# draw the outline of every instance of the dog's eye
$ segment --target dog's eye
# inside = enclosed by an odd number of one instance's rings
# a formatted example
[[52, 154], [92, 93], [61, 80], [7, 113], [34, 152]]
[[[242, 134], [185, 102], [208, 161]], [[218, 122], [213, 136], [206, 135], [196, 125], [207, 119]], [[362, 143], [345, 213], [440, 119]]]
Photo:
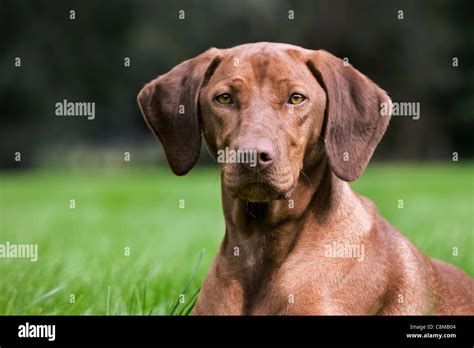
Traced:
[[290, 97], [288, 101], [288, 103], [294, 105], [301, 104], [306, 98], [301, 94], [297, 93], [293, 93]]
[[233, 102], [233, 100], [230, 94], [226, 93], [224, 93], [215, 97], [216, 101], [220, 103], [221, 104], [232, 104]]

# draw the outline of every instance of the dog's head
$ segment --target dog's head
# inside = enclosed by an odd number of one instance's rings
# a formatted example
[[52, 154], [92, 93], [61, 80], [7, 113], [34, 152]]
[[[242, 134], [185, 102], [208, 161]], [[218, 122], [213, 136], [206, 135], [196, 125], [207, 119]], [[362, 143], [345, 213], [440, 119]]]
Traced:
[[386, 93], [353, 67], [325, 51], [313, 51], [290, 45], [270, 43], [257, 43], [239, 46], [229, 49], [211, 49], [200, 55], [184, 62], [147, 84], [138, 95], [138, 102], [147, 123], [162, 143], [168, 161], [175, 175], [184, 175], [193, 167], [199, 157], [202, 132], [212, 156], [220, 163], [224, 185], [235, 197], [254, 202], [263, 202], [283, 197], [295, 186], [302, 170], [311, 168], [324, 156], [328, 156], [330, 168], [340, 178], [346, 181], [356, 180], [365, 168], [389, 121], [389, 112], [385, 116], [380, 110], [390, 110], [391, 102]]

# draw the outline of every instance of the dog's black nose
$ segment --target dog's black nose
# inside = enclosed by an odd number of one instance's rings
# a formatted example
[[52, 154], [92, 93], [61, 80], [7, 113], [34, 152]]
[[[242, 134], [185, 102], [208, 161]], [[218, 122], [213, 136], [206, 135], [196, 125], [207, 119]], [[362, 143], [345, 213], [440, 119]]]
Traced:
[[270, 139], [266, 138], [260, 138], [256, 139], [245, 139], [239, 142], [236, 149], [241, 158], [245, 158], [245, 161], [240, 161], [241, 164], [248, 168], [253, 169], [256, 167], [259, 169], [264, 169], [270, 166], [275, 158], [275, 148], [273, 143]]

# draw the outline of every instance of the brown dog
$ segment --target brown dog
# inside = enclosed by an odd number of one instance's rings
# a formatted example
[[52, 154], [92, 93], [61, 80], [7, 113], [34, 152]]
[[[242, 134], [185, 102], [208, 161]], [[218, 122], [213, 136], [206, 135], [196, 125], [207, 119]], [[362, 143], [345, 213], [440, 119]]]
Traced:
[[220, 150], [229, 149], [255, 158], [254, 163], [220, 163], [226, 232], [220, 250], [204, 283], [195, 308], [196, 314], [474, 314], [473, 280], [454, 266], [430, 259], [415, 248], [404, 236], [381, 217], [371, 201], [354, 193], [347, 182], [357, 179], [365, 168], [389, 121], [389, 115], [381, 115], [381, 107], [390, 107], [390, 100], [386, 93], [354, 68], [325, 51], [313, 51], [286, 44], [258, 43], [238, 46], [230, 49], [212, 49], [179, 65], [147, 84], [139, 94], [138, 101], [147, 123], [162, 143], [168, 161], [175, 175], [184, 175], [193, 167], [199, 156], [202, 131], [211, 155], [216, 159]]

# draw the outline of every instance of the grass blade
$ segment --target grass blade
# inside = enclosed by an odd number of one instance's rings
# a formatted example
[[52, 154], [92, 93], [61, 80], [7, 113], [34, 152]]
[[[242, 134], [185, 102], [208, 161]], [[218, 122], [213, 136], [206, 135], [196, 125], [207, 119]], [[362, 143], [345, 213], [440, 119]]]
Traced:
[[110, 303], [111, 289], [109, 285], [107, 289], [106, 307], [106, 314], [107, 316], [110, 315], [109, 308], [110, 310]]
[[52, 296], [53, 296], [63, 290], [63, 288], [62, 286], [53, 289], [46, 293], [42, 295], [32, 302], [27, 306], [26, 306], [25, 310], [46, 299]]
[[[194, 279], [202, 259], [205, 252], [205, 251], [206, 250], [202, 249], [196, 262], [193, 270], [190, 277], [187, 282], [183, 290], [180, 294], [182, 294], [186, 295], [187, 292], [190, 285]], [[180, 314], [175, 312], [180, 303], [179, 300], [179, 295], [178, 297], [169, 311], [168, 310], [169, 315], [178, 315]]]

